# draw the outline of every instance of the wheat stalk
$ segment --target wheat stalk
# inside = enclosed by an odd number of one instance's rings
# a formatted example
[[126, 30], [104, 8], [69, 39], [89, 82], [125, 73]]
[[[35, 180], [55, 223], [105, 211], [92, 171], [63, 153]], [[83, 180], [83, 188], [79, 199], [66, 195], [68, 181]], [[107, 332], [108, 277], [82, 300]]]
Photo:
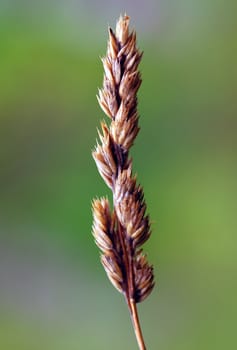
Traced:
[[146, 207], [142, 187], [137, 184], [136, 177], [132, 173], [132, 161], [129, 155], [129, 151], [139, 131], [137, 105], [137, 92], [141, 83], [141, 77], [138, 68], [142, 55], [136, 47], [136, 32], [129, 32], [129, 17], [125, 15], [118, 20], [115, 33], [109, 27], [109, 37], [107, 55], [102, 59], [104, 70], [103, 88], [99, 92], [97, 98], [102, 109], [111, 120], [110, 127], [105, 122], [101, 123], [102, 133], [98, 132], [100, 140], [92, 154], [100, 174], [113, 193], [113, 209], [111, 209], [107, 198], [95, 199], [92, 204], [93, 214], [93, 234], [97, 245], [102, 252], [101, 261], [111, 282], [125, 297], [129, 309], [137, 340], [140, 350], [146, 350], [137, 313], [136, 303], [143, 301], [150, 293], [154, 285], [153, 267], [148, 264], [147, 259], [140, 247], [151, 235], [149, 218], [146, 214]]

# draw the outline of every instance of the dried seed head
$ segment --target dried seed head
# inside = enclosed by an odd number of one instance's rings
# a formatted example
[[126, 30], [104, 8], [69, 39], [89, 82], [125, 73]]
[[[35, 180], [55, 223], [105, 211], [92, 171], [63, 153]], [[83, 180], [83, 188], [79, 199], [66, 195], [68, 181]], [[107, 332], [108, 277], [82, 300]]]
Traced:
[[100, 199], [95, 199], [92, 204], [93, 214], [94, 219], [93, 224], [93, 233], [96, 243], [98, 246], [103, 252], [112, 250], [113, 247], [112, 242], [110, 237], [111, 235], [111, 216], [110, 212], [108, 199], [104, 198]]
[[148, 239], [150, 235], [150, 231], [149, 218], [145, 215], [146, 209], [146, 205], [144, 201], [144, 196], [142, 188], [136, 184], [136, 177], [132, 177], [131, 168], [129, 168], [119, 173], [115, 184], [114, 191], [114, 204], [115, 208], [118, 218], [126, 233], [129, 239], [133, 240], [133, 245], [135, 248], [140, 246]]
[[111, 282], [118, 291], [122, 293], [123, 291], [123, 279], [122, 272], [119, 265], [118, 265], [114, 256], [106, 255], [105, 254], [101, 256], [101, 261], [104, 268]]
[[96, 243], [102, 252], [101, 261], [111, 282], [119, 291], [124, 293], [127, 300], [134, 300], [139, 303], [149, 295], [154, 285], [153, 268], [148, 263], [146, 257], [139, 248], [150, 236], [151, 231], [142, 188], [137, 183], [136, 177], [132, 175], [132, 161], [128, 155], [130, 149], [139, 131], [137, 105], [137, 93], [142, 81], [138, 66], [143, 54], [136, 48], [136, 32], [129, 32], [129, 16], [121, 16], [117, 24], [115, 34], [110, 27], [107, 54], [102, 60], [104, 71], [103, 88], [99, 90], [97, 98], [102, 109], [111, 120], [110, 127], [102, 121], [101, 126], [102, 132], [98, 132], [100, 141], [93, 152], [93, 156], [100, 174], [113, 193], [113, 212], [111, 213], [108, 200], [104, 198], [95, 200], [93, 204], [93, 233]]
[[148, 264], [146, 256], [142, 253], [141, 249], [136, 256], [135, 267], [135, 278], [136, 290], [136, 294], [135, 298], [136, 302], [142, 302], [151, 292], [154, 286], [154, 284], [153, 267]]
[[102, 252], [101, 261], [110, 280], [117, 289], [122, 292], [123, 276], [121, 266], [121, 260], [117, 252], [118, 246], [115, 229], [115, 223], [111, 214], [108, 199], [104, 198], [94, 200], [92, 204], [93, 216], [93, 230], [92, 232], [96, 243]]

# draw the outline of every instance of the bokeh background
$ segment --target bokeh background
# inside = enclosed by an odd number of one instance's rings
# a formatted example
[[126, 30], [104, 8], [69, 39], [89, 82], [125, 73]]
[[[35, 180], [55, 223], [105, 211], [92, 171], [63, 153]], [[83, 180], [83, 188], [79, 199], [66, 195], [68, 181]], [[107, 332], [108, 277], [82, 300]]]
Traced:
[[151, 296], [138, 308], [148, 349], [157, 350], [233, 349], [237, 347], [236, 335], [237, 315], [236, 292], [237, 288], [236, 187], [237, 170], [236, 105], [237, 71], [236, 66], [237, 40], [235, 1], [208, 0], [192, 1], [185, 0], [109, 1], [73, 0], [65, 1], [1, 0], [0, 5], [0, 349], [15, 350], [137, 349], [136, 343], [125, 302], [122, 297], [110, 284], [99, 262], [99, 253], [91, 234], [91, 201], [93, 197], [109, 194], [95, 167], [91, 154], [97, 136], [96, 129], [104, 115], [98, 106], [95, 96], [102, 82], [102, 66], [99, 57], [105, 55], [107, 38], [107, 25], [114, 27], [118, 16], [125, 11], [131, 16], [131, 27], [136, 27], [139, 47], [145, 51], [141, 67], [143, 82], [139, 95], [139, 106], [141, 131], [132, 150], [134, 168], [144, 189], [149, 213], [153, 223], [153, 235], [145, 247], [150, 262], [154, 264], [157, 284]]

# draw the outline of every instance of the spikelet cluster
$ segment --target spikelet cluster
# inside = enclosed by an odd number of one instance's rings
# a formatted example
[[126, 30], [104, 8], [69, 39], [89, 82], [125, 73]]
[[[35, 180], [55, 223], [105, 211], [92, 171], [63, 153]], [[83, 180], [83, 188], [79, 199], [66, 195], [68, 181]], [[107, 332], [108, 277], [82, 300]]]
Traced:
[[100, 174], [113, 193], [113, 208], [111, 209], [107, 198], [94, 199], [92, 206], [93, 212], [93, 233], [96, 243], [102, 252], [101, 261], [110, 280], [117, 289], [124, 294], [127, 300], [133, 300], [137, 303], [145, 299], [150, 293], [154, 285], [153, 268], [148, 264], [146, 256], [142, 252], [141, 246], [150, 236], [150, 227], [149, 218], [147, 214], [143, 191], [132, 172], [132, 161], [129, 155], [129, 151], [139, 131], [137, 105], [137, 92], [141, 83], [141, 78], [138, 66], [143, 54], [136, 48], [136, 35], [134, 31], [129, 32], [129, 16], [121, 16], [117, 24], [115, 34], [110, 27], [107, 54], [102, 60], [104, 69], [103, 87], [99, 92], [97, 98], [102, 109], [111, 121], [109, 127], [105, 122], [101, 122], [101, 130], [99, 134], [100, 141], [93, 152], [93, 156]]

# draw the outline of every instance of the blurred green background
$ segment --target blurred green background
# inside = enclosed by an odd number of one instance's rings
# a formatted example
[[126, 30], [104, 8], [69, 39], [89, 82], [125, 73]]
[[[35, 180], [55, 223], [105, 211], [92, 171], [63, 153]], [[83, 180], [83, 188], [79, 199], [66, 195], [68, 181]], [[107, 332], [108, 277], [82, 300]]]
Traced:
[[110, 284], [99, 262], [99, 253], [91, 234], [91, 201], [93, 197], [109, 194], [95, 167], [91, 154], [97, 136], [96, 129], [104, 116], [97, 103], [95, 96], [102, 83], [102, 66], [99, 57], [105, 55], [107, 38], [107, 25], [114, 27], [118, 16], [125, 11], [131, 16], [131, 27], [136, 27], [139, 47], [145, 52], [141, 66], [143, 81], [139, 94], [139, 106], [141, 131], [132, 150], [134, 168], [144, 189], [149, 213], [153, 223], [153, 235], [145, 247], [150, 261], [154, 265], [157, 284], [151, 296], [138, 308], [148, 349], [156, 350], [237, 349], [236, 331], [237, 319], [236, 292], [237, 288], [236, 187], [237, 166], [236, 107], [237, 70], [236, 66], [237, 40], [235, 1], [206, 0], [194, 1], [181, 0], [113, 1], [67, 0], [53, 1], [1, 0], [0, 5], [0, 349], [11, 350], [137, 349], [136, 343], [125, 302], [122, 297]]

